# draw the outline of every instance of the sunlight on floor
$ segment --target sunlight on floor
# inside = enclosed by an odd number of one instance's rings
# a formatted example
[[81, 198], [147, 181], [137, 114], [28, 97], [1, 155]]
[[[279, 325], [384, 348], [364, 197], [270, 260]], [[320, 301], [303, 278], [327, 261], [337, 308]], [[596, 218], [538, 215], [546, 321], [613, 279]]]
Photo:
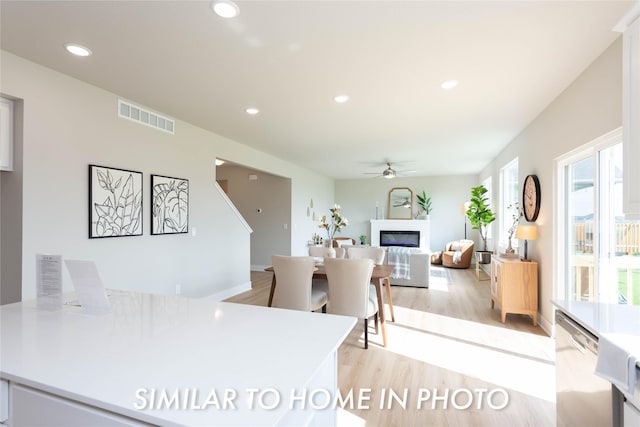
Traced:
[[547, 337], [414, 310], [395, 306], [396, 323], [387, 322], [387, 331], [390, 344], [387, 350], [410, 358], [453, 371], [551, 402], [555, 402], [555, 378], [554, 347], [553, 340]]
[[429, 277], [429, 289], [432, 291], [440, 291], [449, 292], [448, 286], [452, 283], [452, 278], [450, 272], [446, 269], [441, 267], [437, 267], [431, 266], [430, 269], [431, 269]]

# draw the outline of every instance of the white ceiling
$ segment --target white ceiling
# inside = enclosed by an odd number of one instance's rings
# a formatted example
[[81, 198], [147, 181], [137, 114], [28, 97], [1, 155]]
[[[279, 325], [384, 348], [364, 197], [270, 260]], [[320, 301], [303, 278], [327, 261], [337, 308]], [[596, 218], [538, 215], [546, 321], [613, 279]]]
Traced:
[[[396, 169], [416, 169], [415, 176], [478, 172], [620, 35], [611, 30], [633, 3], [610, 1], [470, 1], [239, 1], [240, 15], [228, 21], [212, 13], [209, 1], [0, 1], [1, 48], [106, 89], [135, 102], [335, 178], [366, 178], [365, 172], [382, 172], [384, 161], [401, 162]], [[81, 59], [68, 54], [62, 46], [71, 41], [92, 48], [93, 56]], [[441, 82], [456, 78], [460, 86], [448, 92], [440, 88]], [[334, 103], [333, 96], [344, 93], [351, 97], [346, 104]], [[258, 116], [248, 116], [244, 110], [251, 105], [260, 109]]]

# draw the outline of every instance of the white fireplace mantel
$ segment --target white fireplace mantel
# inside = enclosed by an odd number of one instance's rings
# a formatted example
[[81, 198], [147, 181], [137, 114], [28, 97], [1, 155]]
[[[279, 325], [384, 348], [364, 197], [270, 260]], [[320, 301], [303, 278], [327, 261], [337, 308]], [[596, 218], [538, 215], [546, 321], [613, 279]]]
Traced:
[[430, 220], [375, 220], [371, 219], [371, 246], [380, 246], [380, 230], [391, 231], [420, 231], [420, 250], [424, 252], [430, 252]]

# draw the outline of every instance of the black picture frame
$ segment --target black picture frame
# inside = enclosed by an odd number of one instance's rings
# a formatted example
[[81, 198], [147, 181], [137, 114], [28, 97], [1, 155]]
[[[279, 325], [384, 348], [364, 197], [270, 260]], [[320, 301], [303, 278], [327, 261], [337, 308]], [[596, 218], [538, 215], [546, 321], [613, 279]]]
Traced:
[[179, 178], [151, 174], [151, 235], [184, 234], [189, 232], [189, 179]]
[[143, 200], [143, 176], [142, 172], [97, 165], [89, 165], [89, 231], [89, 239], [99, 238], [118, 237], [141, 236], [143, 232], [142, 204]]

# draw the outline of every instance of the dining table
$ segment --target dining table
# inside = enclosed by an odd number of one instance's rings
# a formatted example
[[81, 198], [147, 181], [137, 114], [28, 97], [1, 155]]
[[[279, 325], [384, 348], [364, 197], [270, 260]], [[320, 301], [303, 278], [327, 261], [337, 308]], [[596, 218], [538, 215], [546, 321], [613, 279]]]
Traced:
[[[392, 299], [390, 281], [389, 279], [395, 268], [395, 264], [386, 264], [382, 265], [374, 265], [371, 278], [372, 283], [376, 289], [376, 293], [379, 310], [379, 315], [380, 329], [382, 333], [383, 342], [383, 346], [387, 347], [387, 337], [385, 324], [386, 318], [384, 306], [384, 301], [382, 287], [386, 287], [387, 300], [391, 317], [391, 321], [395, 323], [395, 318]], [[271, 307], [275, 290], [277, 283], [276, 275], [272, 266], [265, 268], [265, 271], [274, 272], [272, 280], [268, 302], [268, 306]], [[324, 263], [318, 263], [313, 274], [313, 278], [327, 279]]]

